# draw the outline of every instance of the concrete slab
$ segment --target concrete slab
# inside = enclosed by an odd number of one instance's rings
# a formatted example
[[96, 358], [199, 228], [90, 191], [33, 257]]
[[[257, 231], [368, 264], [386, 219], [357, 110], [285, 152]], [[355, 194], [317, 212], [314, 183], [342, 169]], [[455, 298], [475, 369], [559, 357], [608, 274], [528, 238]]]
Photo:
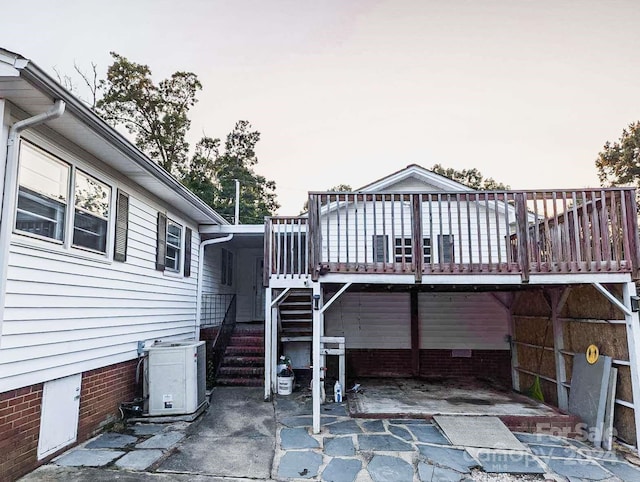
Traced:
[[164, 451], [157, 449], [151, 449], [147, 450], [136, 450], [129, 452], [116, 461], [115, 465], [121, 468], [139, 471], [143, 471], [160, 459], [163, 455]]
[[600, 465], [621, 479], [625, 481], [640, 481], [640, 468], [631, 465], [625, 462], [601, 461]]
[[430, 425], [433, 423], [427, 419], [421, 418], [407, 418], [405, 419], [390, 419], [389, 422], [390, 424], [399, 425]]
[[553, 409], [541, 403], [518, 396], [512, 393], [491, 388], [485, 384], [451, 379], [438, 382], [430, 382], [408, 379], [376, 379], [368, 382], [365, 390], [356, 394], [349, 394], [349, 411], [353, 414], [373, 414], [431, 415], [437, 414], [446, 415], [487, 415], [536, 416], [557, 415]]
[[180, 441], [185, 437], [185, 433], [175, 431], [173, 432], [159, 433], [144, 441], [136, 445], [136, 449], [167, 449], [174, 445]]
[[[279, 420], [280, 424], [290, 427], [312, 427], [313, 423], [313, 419], [312, 416], [288, 416]], [[338, 417], [329, 415], [321, 415], [321, 425], [324, 425], [338, 421]]]
[[306, 428], [283, 428], [280, 433], [281, 444], [281, 448], [285, 450], [294, 449], [316, 448], [320, 447], [319, 441], [310, 436]]
[[595, 438], [593, 442], [595, 447], [600, 447], [602, 442], [602, 430], [604, 419], [607, 393], [609, 385], [612, 362], [612, 358], [607, 356], [600, 356], [594, 364], [587, 363], [585, 354], [577, 354], [573, 359], [573, 366], [568, 408], [569, 413], [579, 416], [590, 429], [594, 429]]
[[102, 449], [75, 449], [65, 453], [53, 461], [56, 465], [68, 467], [76, 467], [80, 466], [91, 467], [100, 467], [106, 465], [124, 455], [125, 451]]
[[375, 455], [368, 465], [367, 470], [374, 482], [405, 481], [413, 480], [414, 471], [412, 466], [405, 461], [397, 457], [381, 455]]
[[382, 420], [371, 420], [373, 421], [368, 421], [362, 422], [362, 426], [363, 428], [366, 432], [379, 433], [385, 432], [385, 429], [384, 424]]
[[480, 463], [483, 470], [488, 473], [515, 474], [544, 474], [546, 470], [535, 457], [528, 453], [524, 452], [511, 451], [478, 449], [474, 451], [470, 448], [469, 451]]
[[580, 478], [588, 480], [602, 480], [610, 477], [611, 475], [595, 462], [585, 460], [565, 459], [545, 459], [545, 462], [549, 467], [553, 471], [560, 475], [567, 477]]
[[397, 438], [391, 435], [359, 435], [358, 440], [359, 450], [378, 451], [413, 451], [414, 449], [412, 445]]
[[519, 450], [525, 450], [524, 446], [511, 432], [498, 417], [486, 416], [481, 417], [473, 416], [434, 416], [434, 421], [453, 445], [485, 448]]
[[227, 436], [218, 438], [207, 436], [192, 435], [184, 441], [179, 450], [172, 454], [159, 465], [158, 472], [169, 472], [188, 473], [224, 477], [243, 477], [257, 479], [269, 479], [273, 460], [274, 446], [274, 437], [231, 437]]
[[273, 437], [275, 433], [275, 424], [274, 407], [272, 403], [263, 402], [263, 390], [259, 388], [227, 387], [215, 387], [212, 392], [211, 403], [212, 408], [207, 413], [204, 418], [193, 424], [188, 433], [217, 438], [222, 436], [239, 437], [257, 437], [262, 436]]
[[576, 459], [584, 459], [585, 457], [578, 452], [574, 447], [564, 446], [555, 446], [545, 445], [529, 444], [528, 446], [533, 453], [534, 454], [539, 456], [559, 458]]
[[388, 428], [389, 432], [396, 436], [401, 438], [406, 441], [414, 441], [413, 437], [409, 431], [403, 427], [395, 426], [390, 425]]
[[317, 476], [319, 468], [322, 462], [322, 455], [309, 451], [300, 451], [296, 452], [287, 452], [280, 461], [278, 469], [278, 477], [281, 478], [309, 479]]
[[276, 397], [275, 402], [278, 413], [285, 414], [289, 416], [300, 415], [312, 415], [312, 401], [310, 397], [307, 399], [302, 400], [300, 397], [288, 398]]
[[436, 466], [422, 462], [418, 463], [418, 476], [421, 482], [458, 482], [468, 478], [464, 475], [451, 469]]
[[409, 430], [416, 438], [419, 442], [439, 444], [442, 445], [450, 445], [449, 441], [443, 435], [438, 428], [433, 425], [412, 425], [407, 427]]
[[85, 448], [89, 449], [106, 448], [124, 448], [137, 442], [137, 438], [129, 435], [112, 432], [107, 432], [102, 434], [95, 439], [86, 444]]
[[333, 458], [322, 472], [322, 480], [329, 482], [354, 482], [362, 467], [362, 463], [360, 460], [352, 459], [347, 459]]
[[363, 433], [359, 425], [353, 420], [344, 420], [346, 421], [337, 422], [326, 426], [327, 430], [332, 434], [359, 434]]
[[448, 447], [442, 447], [427, 445], [417, 445], [419, 452], [430, 464], [444, 467], [452, 469], [462, 473], [470, 473], [471, 469], [480, 466], [467, 451]]
[[164, 425], [154, 424], [136, 424], [128, 428], [136, 435], [139, 436], [154, 435], [164, 430]]
[[355, 455], [355, 448], [351, 437], [338, 437], [334, 438], [324, 438], [324, 454], [331, 456], [351, 456]]

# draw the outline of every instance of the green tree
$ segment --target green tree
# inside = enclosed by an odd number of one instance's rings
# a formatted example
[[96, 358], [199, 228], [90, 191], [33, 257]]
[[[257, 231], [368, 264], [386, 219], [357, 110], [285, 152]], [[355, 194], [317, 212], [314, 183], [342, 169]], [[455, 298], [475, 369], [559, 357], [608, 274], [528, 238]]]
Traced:
[[97, 112], [114, 125], [122, 125], [134, 136], [136, 145], [146, 154], [174, 176], [187, 163], [189, 148], [186, 138], [190, 125], [188, 113], [197, 101], [196, 94], [203, 87], [195, 74], [190, 72], [176, 72], [156, 85], [151, 78], [151, 71], [149, 66], [132, 62], [115, 52], [111, 52], [114, 62], [108, 68], [106, 78], [99, 83], [104, 96], [96, 103]]
[[255, 151], [255, 147], [260, 138], [260, 133], [252, 129], [251, 124], [244, 119], [236, 123], [232, 132], [227, 135], [224, 153], [220, 154], [213, 163], [212, 170], [215, 180], [216, 196], [214, 207], [218, 213], [231, 221], [234, 215], [235, 189], [235, 180], [240, 181], [241, 191], [241, 200], [239, 214], [241, 223], [262, 223], [265, 217], [271, 214], [280, 207], [276, 200], [275, 183], [256, 173], [253, 168], [258, 161]]
[[596, 162], [595, 162], [600, 182], [604, 186], [633, 185], [640, 188], [640, 121], [631, 124], [625, 129], [623, 129], [622, 134], [618, 141], [612, 143], [608, 141], [604, 144], [603, 149], [598, 155]]
[[[351, 186], [347, 184], [339, 184], [337, 185], [332, 187], [326, 190], [326, 192], [352, 192], [353, 190]], [[304, 213], [308, 211], [308, 199], [304, 202], [301, 214]]]
[[475, 168], [468, 169], [464, 169], [460, 171], [452, 168], [445, 168], [440, 164], [436, 164], [431, 167], [431, 171], [458, 182], [476, 190], [510, 190], [509, 186], [498, 182], [491, 178], [485, 178], [479, 170]]

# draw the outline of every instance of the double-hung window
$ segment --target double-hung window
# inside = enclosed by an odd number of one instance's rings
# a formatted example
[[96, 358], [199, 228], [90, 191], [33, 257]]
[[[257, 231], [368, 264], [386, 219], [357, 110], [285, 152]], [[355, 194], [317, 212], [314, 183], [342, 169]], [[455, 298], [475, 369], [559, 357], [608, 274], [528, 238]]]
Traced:
[[[105, 254], [107, 251], [112, 188], [105, 183], [44, 151], [28, 143], [23, 141], [20, 148], [19, 184], [15, 226], [16, 231], [57, 242], [67, 247], [71, 246]], [[72, 215], [67, 213], [73, 205]]]
[[179, 272], [180, 270], [181, 247], [182, 243], [182, 226], [173, 221], [168, 218], [167, 223], [166, 252], [166, 257], [165, 268], [172, 271]]
[[65, 241], [65, 223], [69, 192], [69, 182], [71, 174], [71, 166], [38, 149], [22, 142], [20, 161], [18, 198], [15, 229], [19, 231], [61, 242]]

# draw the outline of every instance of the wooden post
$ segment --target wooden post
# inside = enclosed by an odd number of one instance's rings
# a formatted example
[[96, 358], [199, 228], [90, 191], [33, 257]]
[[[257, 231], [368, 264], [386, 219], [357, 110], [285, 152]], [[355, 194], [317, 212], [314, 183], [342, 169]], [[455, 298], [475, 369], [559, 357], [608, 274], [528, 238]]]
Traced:
[[515, 321], [513, 315], [513, 309], [517, 300], [519, 297], [520, 293], [516, 293], [515, 295], [512, 295], [509, 301], [509, 324], [511, 352], [511, 360], [512, 382], [513, 389], [518, 392], [520, 391], [519, 367], [518, 354], [516, 340], [516, 336]]
[[412, 375], [417, 378], [420, 374], [420, 333], [419, 302], [419, 292], [416, 288], [412, 288], [410, 291], [411, 333], [411, 341]]
[[626, 203], [628, 211], [627, 218], [627, 234], [630, 244], [632, 271], [632, 277], [635, 281], [640, 278], [640, 246], [638, 242], [638, 238], [639, 234], [638, 230], [637, 213], [637, 208], [635, 196], [635, 190], [627, 190], [625, 193], [627, 197], [627, 203]]
[[309, 209], [308, 216], [308, 231], [307, 235], [309, 242], [309, 251], [308, 255], [309, 265], [309, 272], [313, 281], [317, 281], [319, 277], [320, 251], [321, 234], [320, 229], [318, 195], [310, 193], [308, 205]]
[[272, 297], [272, 289], [267, 286], [265, 296], [265, 338], [264, 336], [265, 350], [264, 360], [265, 365], [264, 376], [265, 376], [264, 387], [264, 401], [271, 401], [272, 389], [272, 372], [270, 368], [271, 360], [271, 347], [272, 343], [271, 338], [271, 315], [272, 311], [271, 307]]
[[[312, 405], [313, 433], [320, 433], [321, 387], [322, 380], [321, 353], [322, 315], [321, 310], [314, 307], [312, 312], [313, 320], [312, 343]], [[312, 292], [314, 297], [319, 295], [322, 302], [322, 292], [320, 282], [314, 282]]]
[[263, 284], [265, 288], [269, 286], [269, 280], [271, 275], [272, 265], [272, 221], [270, 217], [265, 220], [264, 250], [263, 254], [264, 256], [263, 279]]
[[530, 271], [528, 241], [528, 220], [525, 195], [524, 193], [515, 193], [516, 211], [516, 217], [518, 244], [518, 254], [521, 273], [521, 277], [522, 283], [528, 283]]
[[564, 384], [566, 381], [566, 374], [565, 359], [562, 352], [564, 349], [563, 324], [560, 318], [560, 312], [569, 295], [570, 288], [560, 289], [555, 288], [550, 291], [551, 298], [552, 322], [554, 337], [554, 349], [558, 406], [561, 410], [568, 411], [568, 389]]
[[415, 269], [415, 283], [422, 283], [423, 258], [422, 223], [422, 209], [421, 194], [412, 194], [412, 246], [413, 258]]
[[631, 375], [631, 379], [636, 439], [636, 447], [640, 453], [640, 350], [640, 325], [638, 313], [631, 310], [631, 297], [636, 295], [636, 287], [634, 282], [628, 282], [623, 284], [623, 302], [627, 309], [625, 316], [627, 340]]

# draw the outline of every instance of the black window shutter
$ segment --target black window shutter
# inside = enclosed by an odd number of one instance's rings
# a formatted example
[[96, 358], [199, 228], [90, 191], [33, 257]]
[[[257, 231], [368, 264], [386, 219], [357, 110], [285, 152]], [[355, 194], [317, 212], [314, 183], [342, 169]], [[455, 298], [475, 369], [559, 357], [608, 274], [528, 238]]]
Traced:
[[128, 230], [129, 197], [125, 192], [118, 190], [116, 204], [116, 217], [115, 228], [114, 251], [114, 261], [125, 262], [127, 254]]
[[157, 229], [157, 241], [156, 264], [156, 270], [164, 271], [166, 262], [166, 240], [167, 222], [167, 218], [165, 214], [158, 212]]
[[192, 235], [192, 231], [188, 226], [185, 230], [185, 237], [184, 260], [184, 277], [190, 277], [191, 273], [191, 251]]

